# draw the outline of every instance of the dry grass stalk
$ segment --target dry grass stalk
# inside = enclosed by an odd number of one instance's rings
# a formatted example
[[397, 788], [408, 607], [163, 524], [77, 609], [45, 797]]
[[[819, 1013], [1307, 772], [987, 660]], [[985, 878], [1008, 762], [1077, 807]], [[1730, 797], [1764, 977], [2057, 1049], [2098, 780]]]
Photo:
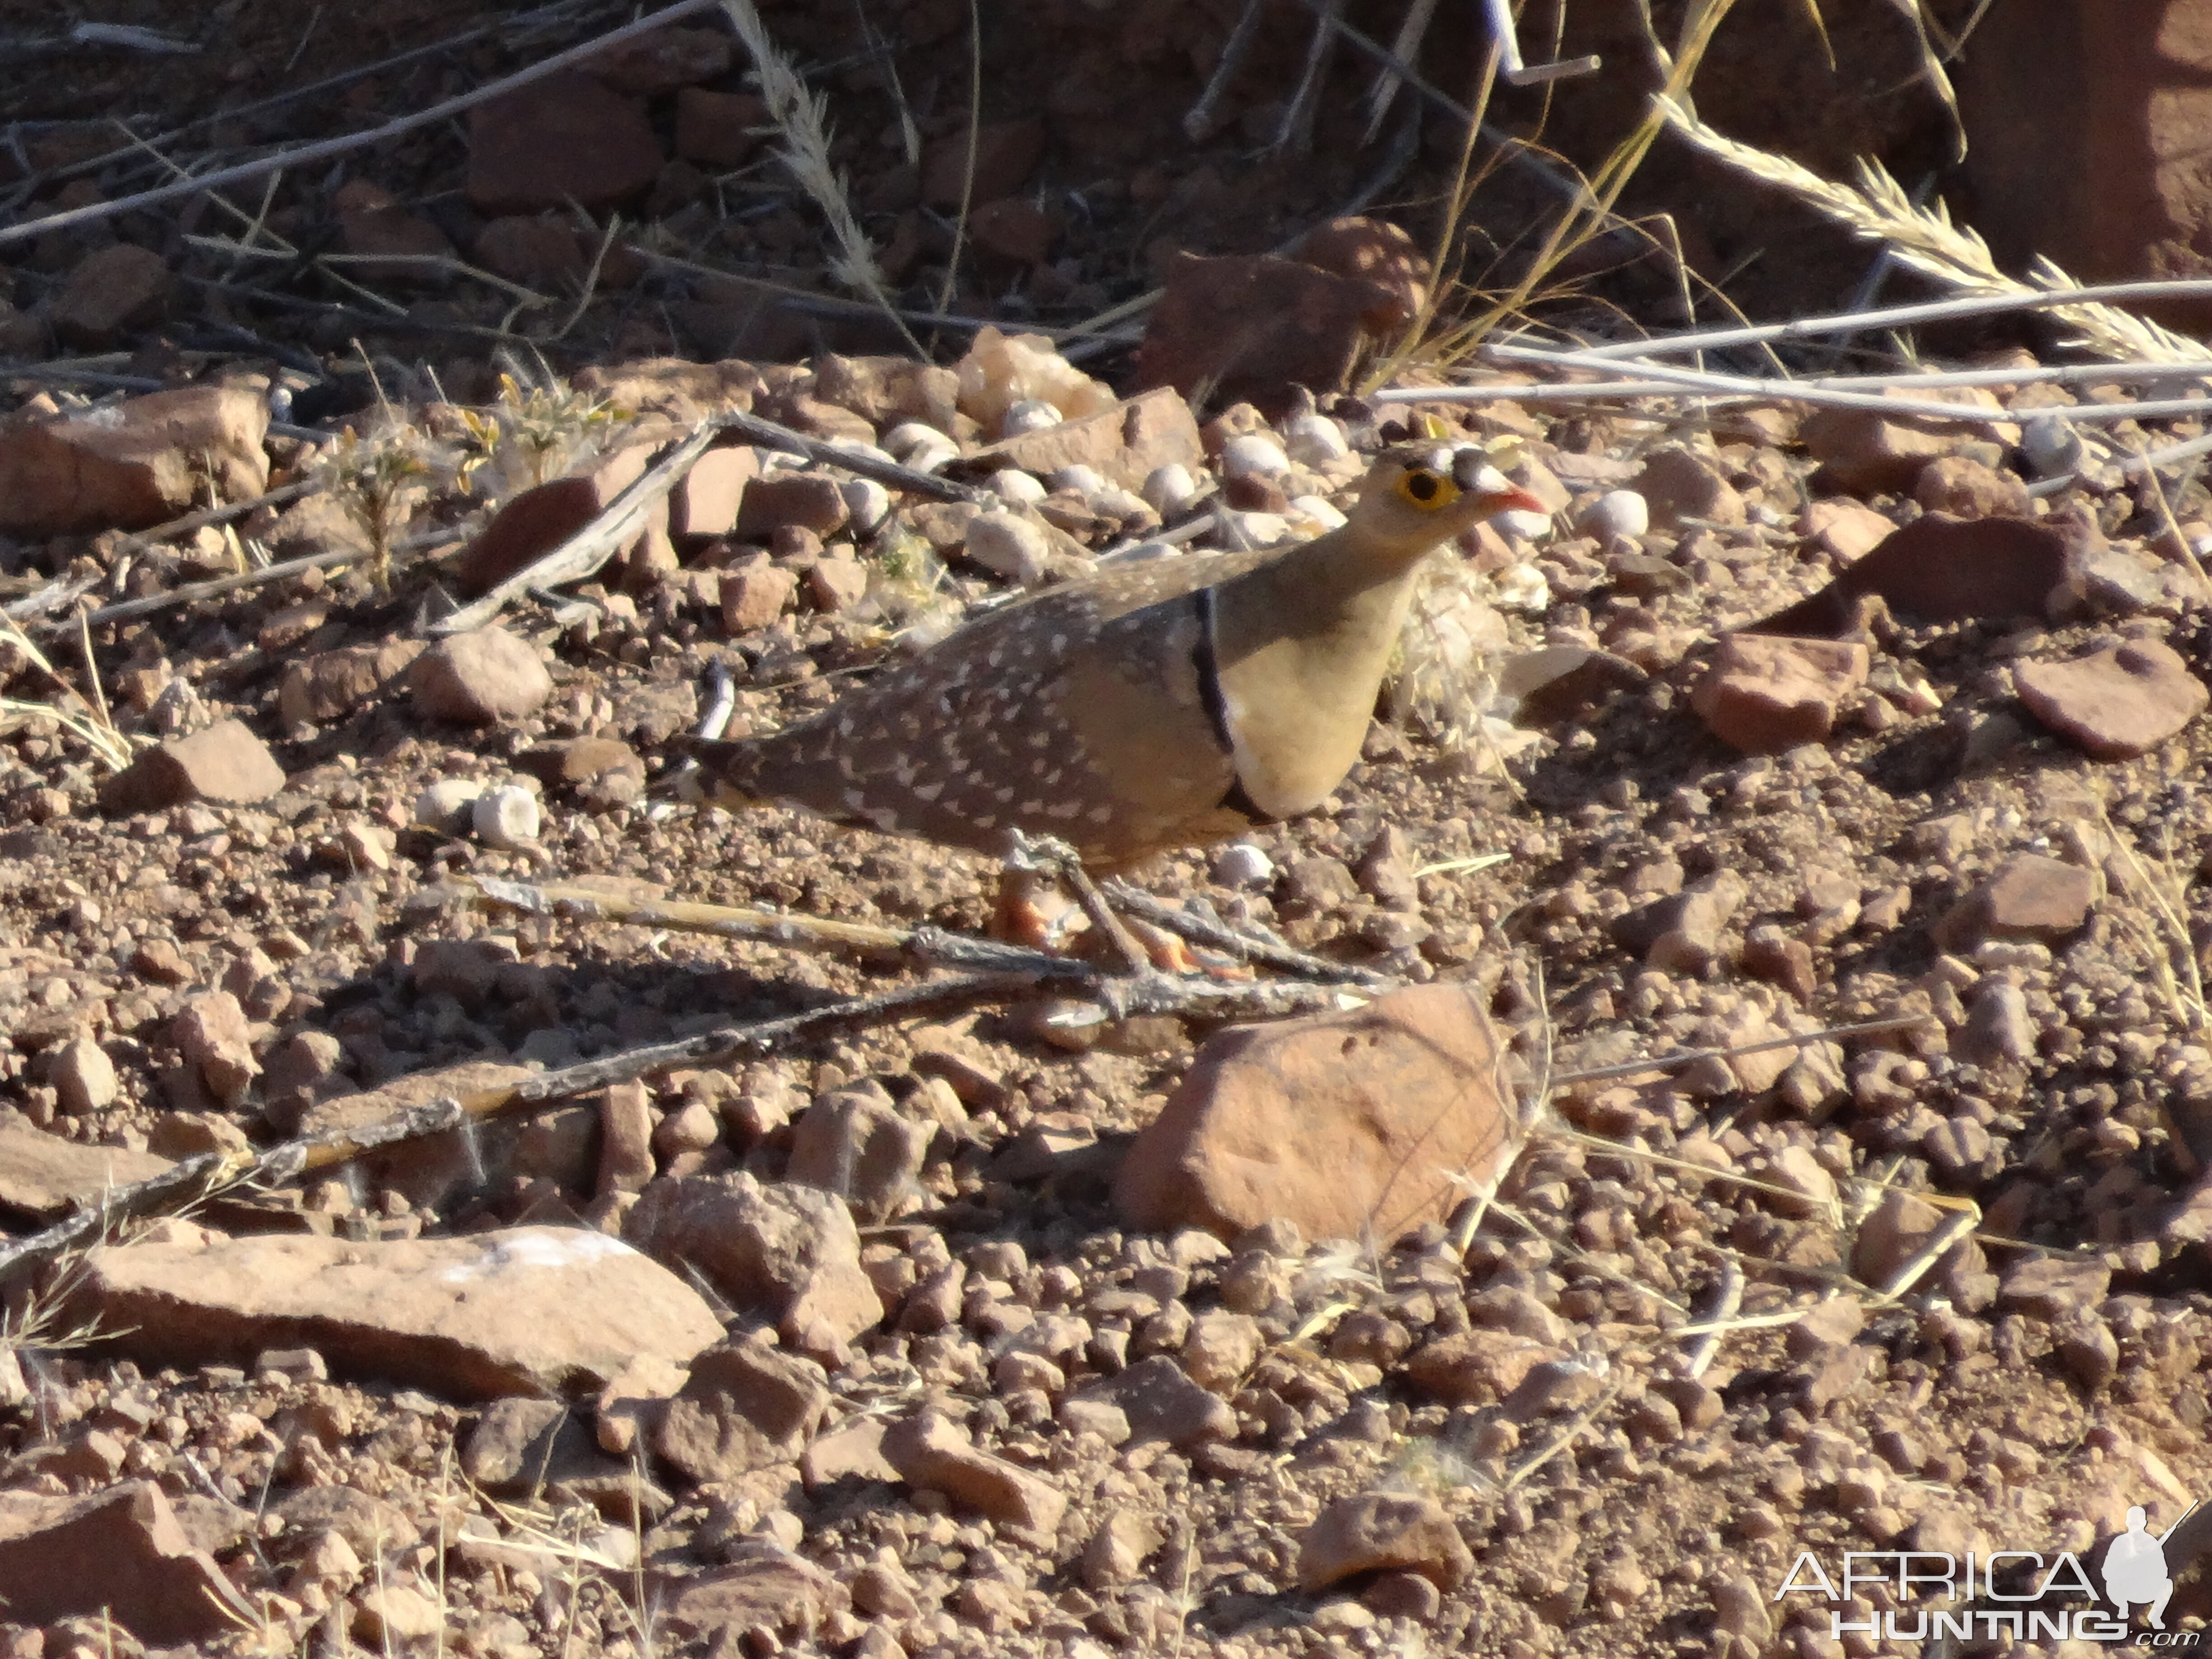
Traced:
[[[1878, 163], [1861, 158], [1856, 187], [1835, 184], [1788, 159], [1729, 138], [1708, 126], [1668, 94], [1659, 94], [1651, 101], [1657, 116], [1690, 142], [1748, 174], [1790, 191], [1818, 210], [1863, 238], [1884, 244], [1895, 260], [1923, 276], [1967, 295], [2048, 296], [2081, 286], [2048, 259], [2038, 258], [2027, 283], [2002, 274], [1979, 234], [1953, 222], [1941, 203], [1920, 208]], [[2074, 345], [2085, 351], [2130, 362], [2185, 363], [2203, 358], [2203, 345], [2114, 307], [2087, 301], [2055, 306], [2052, 313], [2077, 331]]]
[[[1431, 338], [1425, 328], [1417, 328], [1380, 373], [1370, 378], [1366, 390], [1384, 384], [1412, 360], [1449, 363], [1467, 354], [1506, 319], [1522, 314], [1551, 281], [1561, 263], [1586, 244], [1620, 226], [1614, 205], [1667, 123], [1656, 106], [1610, 153], [1591, 177], [1579, 179], [1567, 210], [1549, 227], [1522, 276], [1505, 293], [1488, 301], [1470, 317]], [[1691, 82], [1734, 0], [1693, 0], [1681, 25], [1672, 52], [1652, 37], [1650, 46], [1665, 76], [1664, 99], [1686, 99]]]
[[782, 159], [793, 179], [822, 212], [839, 251], [828, 267], [834, 280], [874, 301], [900, 330], [917, 355], [926, 355], [907, 328], [887, 290], [872, 246], [854, 215], [843, 179], [832, 165], [825, 101], [805, 85], [788, 59], [779, 52], [751, 0], [722, 0], [722, 8], [752, 58], [771, 119], [785, 137]]

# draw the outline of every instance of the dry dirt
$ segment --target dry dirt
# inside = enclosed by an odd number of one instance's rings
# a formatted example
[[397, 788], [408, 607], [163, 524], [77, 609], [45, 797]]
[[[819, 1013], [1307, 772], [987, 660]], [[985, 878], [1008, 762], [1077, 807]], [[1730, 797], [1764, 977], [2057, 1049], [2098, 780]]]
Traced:
[[[1752, 507], [1750, 522], [1653, 534], [1635, 565], [1538, 550], [1555, 601], [1510, 623], [1515, 648], [1602, 639], [1643, 656], [1651, 678], [1543, 726], [1502, 772], [1378, 721], [1364, 761], [1316, 815], [1253, 837], [1279, 874], [1267, 884], [1220, 886], [1203, 854], [1165, 860], [1145, 884], [1409, 979], [1474, 978], [1533, 1059], [1547, 1030], [1559, 1071], [1725, 1042], [1747, 1018], [1934, 1015], [1902, 1035], [1852, 1041], [1747, 1091], [1740, 1072], [1707, 1066], [1564, 1090], [1463, 1251], [1440, 1229], [1346, 1246], [1271, 1228], [1219, 1250], [1123, 1231], [1104, 1163], [1010, 1177], [999, 1160], [1040, 1129], [1077, 1120], [1115, 1146], [1157, 1112], [1202, 1031], [1133, 1053], [1043, 1042], [1020, 1009], [860, 1032], [733, 1072], [730, 1091], [804, 1098], [864, 1078], [919, 1096], [918, 1054], [952, 1048], [965, 1122], [939, 1137], [907, 1212], [863, 1231], [890, 1312], [830, 1385], [849, 1416], [906, 1414], [930, 1399], [1070, 1501], [1050, 1538], [950, 1504], [940, 1493], [858, 1477], [811, 1488], [780, 1463], [741, 1482], [686, 1485], [563, 1515], [541, 1492], [494, 1504], [453, 1468], [477, 1407], [392, 1386], [21, 1344], [25, 1389], [0, 1407], [0, 1492], [77, 1496], [125, 1479], [159, 1483], [200, 1544], [252, 1595], [289, 1595], [264, 1629], [204, 1639], [193, 1652], [431, 1650], [363, 1610], [386, 1586], [417, 1593], [453, 1651], [519, 1658], [682, 1650], [653, 1624], [666, 1587], [708, 1567], [794, 1552], [837, 1580], [852, 1601], [810, 1634], [769, 1620], [720, 1632], [732, 1653], [1829, 1653], [1826, 1601], [1771, 1600], [1802, 1551], [2100, 1551], [2132, 1502], [2159, 1531], [2212, 1490], [2202, 1356], [2212, 1304], [2198, 1174], [2212, 1155], [2212, 1048], [2196, 976], [2212, 836], [2203, 724], [2133, 761], [2097, 763], [2020, 711], [2011, 665], [2126, 635], [2164, 637], [2199, 671], [2212, 648], [2203, 611], [2162, 599], [2124, 620], [1900, 629], [1876, 660], [1924, 677], [1937, 708], [1907, 698], [1849, 722], [1827, 743], [1744, 759], [1711, 737], [1686, 694], [1714, 636], [1815, 588], [1830, 568], [1794, 533], [1811, 463], [1784, 445], [1731, 441], [1720, 465]], [[91, 1146], [173, 1151], [281, 1138], [286, 1106], [220, 1108], [179, 1066], [172, 1024], [185, 997], [219, 984], [239, 992], [272, 1071], [280, 1054], [325, 1054], [325, 1094], [477, 1060], [553, 1064], [897, 983], [896, 971], [640, 929], [492, 921], [451, 903], [459, 875], [613, 877], [689, 898], [981, 932], [994, 873], [982, 863], [775, 813], [733, 817], [548, 789], [544, 831], [532, 850], [412, 828], [427, 784], [504, 777], [547, 742], [591, 735], [656, 749], [696, 717], [701, 685], [719, 663], [763, 726], [823, 704], [882, 652], [882, 630], [804, 607], [771, 631], [726, 638], [713, 608], [672, 581], [581, 623], [519, 606], [509, 624], [547, 648], [556, 691], [538, 714], [477, 732], [426, 723], [403, 696], [315, 727], [287, 726], [276, 708], [285, 667], [408, 634], [439, 573], [317, 574], [103, 630], [94, 661], [126, 732], [237, 714], [268, 741], [288, 776], [274, 799], [128, 816], [103, 813], [87, 750], [42, 718], [15, 720], [0, 742], [0, 1100], [13, 1121]], [[1352, 196], [1370, 166], [1346, 143], [1343, 80], [1311, 165], [1249, 159], [1304, 29], [1275, 29], [1227, 138], [1195, 148], [1175, 124], [1231, 9], [1042, 7], [1033, 21], [987, 9], [986, 112], [1064, 120], [1054, 188], [1081, 192], [1044, 297], [969, 271], [948, 308], [1082, 317], [1139, 291], [1155, 243], [1248, 252], [1274, 245]], [[501, 9], [416, 5], [299, 9], [234, 0], [187, 76], [110, 53], [64, 52], [0, 71], [0, 105], [26, 122], [129, 107], [166, 125], [495, 19]], [[304, 355], [335, 374], [357, 333], [403, 397], [489, 398], [493, 298], [468, 288], [407, 301], [408, 326], [368, 333], [309, 276], [270, 280], [297, 308], [234, 295], [185, 304], [110, 369], [169, 379]], [[1119, 1446], [1069, 1427], [1059, 1396], [993, 1366], [995, 1338], [1041, 1311], [1086, 1321], [1061, 1394], [1164, 1353], [1196, 1367], [1192, 1322], [1248, 1316], [1260, 1340], [1221, 1388], [1234, 1437]], [[493, 1169], [476, 1188], [428, 1207], [356, 1173], [210, 1224], [308, 1228], [368, 1241], [519, 1221], [618, 1225], [628, 1197]], [[791, 319], [706, 346], [686, 289], [646, 282], [601, 300], [546, 355], [564, 369], [671, 353], [795, 357], [882, 344], [875, 327]], [[1439, 1597], [1414, 1572], [1299, 1589], [1301, 1540], [1338, 1497], [1381, 1487], [1431, 1498], [1449, 1516], [1472, 1568]], [[2057, 943], [1988, 942], [1941, 951], [1930, 929], [2007, 856], [2043, 851], [2097, 872], [2086, 927]], [[208, 129], [179, 149], [302, 139], [434, 99], [575, 36], [483, 42], [269, 116], [252, 134]], [[826, 76], [863, 200], [898, 164], [884, 63], [855, 60], [854, 27], [837, 9], [771, 9], [770, 27]], [[661, 243], [818, 285], [811, 218], [769, 190], [740, 225], [661, 204]], [[1468, 1330], [1510, 1330], [1568, 1351], [1555, 1390], [1455, 1403], [1406, 1357]], [[904, 94], [935, 137], [965, 122], [965, 13], [936, 3], [886, 9]], [[1648, 967], [1611, 925], [1633, 907], [1722, 870], [1747, 892], [1711, 961]], [[1887, 1187], [1981, 1206], [1976, 1235], [1898, 1296], [1874, 1289], [1909, 1255], [1874, 1219]], [[358, 161], [465, 244], [455, 132], [418, 133]], [[1539, 458], [1620, 461], [1676, 434], [1663, 418], [1516, 419]], [[1822, 1289], [1849, 1313], [1730, 1329], [1700, 1375], [1670, 1328], [1707, 1313], [1740, 1274], [1741, 1313], [1802, 1310]], [[1832, 246], [1788, 271], [1747, 270], [1753, 312], [1834, 301], [1859, 268]], [[496, 933], [495, 995], [428, 989], [416, 971], [426, 943]], [[112, 1105], [71, 1114], [50, 1078], [53, 1051], [89, 1032], [114, 1063]], [[97, 1620], [0, 1627], [8, 1659], [133, 1650]], [[87, 538], [0, 548], [9, 599], [113, 551]], [[323, 1617], [301, 1613], [301, 1551], [348, 1534], [363, 1565]], [[1765, 926], [1810, 946], [1803, 1009], [1745, 966], [1747, 935]], [[526, 1540], [521, 1513], [597, 1557], [444, 1548], [461, 1513]], [[777, 1180], [789, 1132], [747, 1136], [730, 1114], [706, 1166]], [[1823, 142], [1856, 148], [1856, 120], [1898, 154], [1930, 144], [1929, 113], [1844, 111]], [[57, 238], [18, 252], [14, 297], [35, 308], [89, 242]], [[1968, 1004], [1991, 983], [2017, 986], [2027, 1041], [2015, 1053], [1972, 1027]], [[1738, 265], [1757, 208], [1714, 201], [1715, 270]], [[287, 186], [275, 220], [307, 246], [330, 228], [317, 191]], [[127, 697], [126, 676], [164, 665], [193, 695], [149, 712]], [[1432, 143], [1392, 193], [1419, 206], [1449, 174], [1451, 149]], [[1884, 87], [1895, 40], [1869, 26], [1838, 54]], [[1671, 277], [1616, 272], [1613, 295], [1668, 318]], [[2093, 501], [2117, 537], [2156, 531], [2131, 495]], [[102, 20], [196, 31], [166, 0], [118, 6]], [[142, 216], [112, 230], [177, 257], [173, 222]], [[349, 1487], [388, 1506], [360, 1518], [301, 1500]], [[922, 1285], [952, 1297], [942, 1329], [902, 1310]], [[2212, 1596], [2185, 1582], [2167, 1624], [2200, 1627]], [[1516, 246], [1511, 183], [1483, 234]], [[392, 831], [386, 867], [357, 856], [362, 832]], [[12, 658], [9, 696], [52, 688]], [[1899, 1603], [1864, 1586], [1848, 1620]]]

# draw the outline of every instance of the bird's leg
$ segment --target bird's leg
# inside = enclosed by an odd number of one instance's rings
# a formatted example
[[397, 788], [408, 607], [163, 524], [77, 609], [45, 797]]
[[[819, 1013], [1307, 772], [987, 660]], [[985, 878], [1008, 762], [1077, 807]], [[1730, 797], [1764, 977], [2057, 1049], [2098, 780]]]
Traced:
[[1073, 848], [1054, 837], [1024, 836], [1020, 830], [1009, 831], [1012, 848], [1007, 862], [1014, 870], [1054, 873], [1066, 885], [1100, 936], [1109, 941], [1130, 973], [1141, 975], [1155, 971], [1152, 959], [1108, 906]]

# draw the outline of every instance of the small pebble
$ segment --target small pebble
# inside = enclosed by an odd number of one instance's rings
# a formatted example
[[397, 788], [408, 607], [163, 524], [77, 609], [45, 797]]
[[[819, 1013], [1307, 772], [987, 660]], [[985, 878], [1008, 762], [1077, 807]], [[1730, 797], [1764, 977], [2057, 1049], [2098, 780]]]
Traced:
[[1050, 404], [1040, 399], [1022, 399], [1009, 407], [1002, 422], [1000, 437], [1007, 438], [1062, 424], [1063, 417], [1060, 410]]
[[1112, 484], [1085, 491], [1085, 501], [1094, 513], [1112, 519], [1150, 520], [1153, 516], [1152, 509], [1135, 493]]
[[1291, 538], [1291, 532], [1287, 520], [1282, 515], [1270, 513], [1223, 510], [1218, 516], [1225, 546], [1247, 549], [1270, 546]]
[[1349, 447], [1342, 426], [1335, 420], [1316, 412], [1292, 416], [1283, 427], [1284, 447], [1290, 459], [1307, 467], [1318, 467], [1349, 453]]
[[1615, 537], [1640, 538], [1650, 529], [1649, 503], [1638, 491], [1619, 488], [1600, 495], [1583, 513], [1577, 526], [1585, 533], [1596, 537], [1601, 542], [1608, 542]]
[[1046, 483], [1053, 490], [1071, 489], [1087, 495], [1107, 487], [1106, 479], [1094, 468], [1080, 463], [1058, 468], [1047, 476]]
[[471, 807], [471, 823], [476, 835], [486, 844], [499, 850], [515, 851], [534, 843], [541, 828], [541, 811], [537, 796], [518, 784], [503, 784], [487, 791], [477, 798]]
[[1033, 502], [1043, 500], [1048, 492], [1045, 484], [1029, 473], [1012, 468], [1005, 468], [993, 474], [987, 481], [987, 487], [1004, 501], [1009, 502]]
[[2056, 477], [2078, 471], [2085, 462], [2085, 449], [2081, 437], [2070, 423], [2059, 416], [2044, 416], [2027, 422], [2021, 433], [2021, 449], [2031, 471], [2039, 480]]
[[917, 471], [935, 471], [959, 455], [958, 447], [951, 437], [924, 423], [910, 421], [896, 425], [883, 436], [884, 447], [901, 463]]
[[1032, 522], [1007, 512], [980, 513], [967, 526], [966, 555], [975, 564], [1028, 586], [1042, 580], [1051, 548], [1043, 531]]
[[1346, 522], [1346, 515], [1325, 498], [1310, 494], [1291, 498], [1289, 507], [1292, 514], [1313, 522], [1323, 532], [1340, 527]]
[[1223, 848], [1213, 860], [1212, 875], [1215, 884], [1228, 887], [1259, 887], [1272, 882], [1276, 869], [1273, 862], [1262, 849], [1249, 842], [1237, 842]]
[[839, 486], [848, 509], [849, 525], [857, 536], [872, 535], [887, 520], [893, 506], [890, 493], [884, 485], [869, 479], [852, 479]]
[[1273, 478], [1288, 471], [1290, 461], [1281, 445], [1273, 436], [1257, 433], [1246, 433], [1228, 440], [1220, 455], [1220, 469], [1224, 478], [1256, 477]]
[[470, 824], [472, 805], [483, 794], [488, 786], [479, 779], [439, 779], [422, 788], [414, 805], [415, 822], [448, 836], [460, 833]]
[[1170, 463], [1156, 468], [1146, 477], [1139, 493], [1144, 501], [1164, 519], [1175, 514], [1199, 498], [1202, 489], [1190, 471], [1179, 464]]
[[1547, 536], [1553, 528], [1553, 521], [1550, 514], [1515, 509], [1498, 514], [1492, 521], [1504, 534], [1519, 540], [1534, 540]]
[[1540, 615], [1549, 610], [1553, 599], [1544, 572], [1533, 563], [1522, 562], [1509, 566], [1492, 575], [1491, 598], [1493, 604], [1500, 609]]

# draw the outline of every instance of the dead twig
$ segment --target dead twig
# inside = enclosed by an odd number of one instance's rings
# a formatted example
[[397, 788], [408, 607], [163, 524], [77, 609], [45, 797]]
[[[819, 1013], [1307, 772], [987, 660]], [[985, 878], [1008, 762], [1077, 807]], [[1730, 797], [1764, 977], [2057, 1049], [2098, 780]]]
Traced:
[[161, 185], [112, 200], [94, 203], [0, 228], [0, 246], [69, 226], [100, 221], [263, 177], [270, 172], [307, 166], [373, 146], [422, 127], [438, 125], [461, 112], [541, 79], [623, 42], [651, 33], [679, 18], [711, 9], [720, 0], [675, 0], [673, 3], [635, 21], [468, 92], [361, 131], [279, 152], [207, 174]]
[[976, 939], [931, 927], [902, 929], [835, 921], [794, 913], [631, 896], [570, 883], [532, 884], [485, 877], [471, 877], [482, 903], [538, 916], [667, 929], [804, 951], [844, 952], [900, 958], [917, 966], [953, 968], [972, 972], [1030, 975], [1040, 981], [1064, 978], [1088, 983], [1098, 979], [1098, 970], [1087, 963], [995, 941]]
[[489, 623], [512, 599], [527, 592], [581, 580], [597, 571], [643, 526], [647, 509], [667, 495], [714, 443], [719, 434], [719, 422], [709, 420], [672, 447], [641, 476], [623, 489], [596, 519], [543, 557], [490, 588], [480, 598], [431, 626], [430, 633], [442, 638]]
[[757, 443], [802, 456], [817, 464], [832, 466], [895, 489], [941, 501], [987, 505], [990, 492], [806, 436], [777, 422], [748, 413], [733, 413], [714, 417], [720, 428], [749, 439]]

